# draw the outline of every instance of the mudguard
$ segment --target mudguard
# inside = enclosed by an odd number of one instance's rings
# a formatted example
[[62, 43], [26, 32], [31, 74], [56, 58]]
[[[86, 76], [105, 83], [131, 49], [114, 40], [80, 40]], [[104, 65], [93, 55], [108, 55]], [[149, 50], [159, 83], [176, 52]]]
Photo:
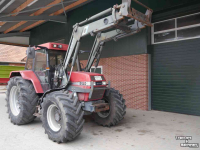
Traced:
[[20, 76], [24, 79], [29, 80], [32, 82], [35, 89], [36, 93], [44, 93], [40, 82], [39, 80], [33, 71], [29, 70], [25, 70], [21, 71], [14, 71], [10, 72], [10, 74], [9, 78], [15, 77], [16, 76]]

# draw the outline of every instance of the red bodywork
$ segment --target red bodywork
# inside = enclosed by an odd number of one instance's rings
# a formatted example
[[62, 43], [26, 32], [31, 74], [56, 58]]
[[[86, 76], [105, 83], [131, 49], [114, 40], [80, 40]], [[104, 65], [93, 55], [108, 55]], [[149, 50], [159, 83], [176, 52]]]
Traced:
[[[91, 89], [91, 86], [81, 85], [73, 85], [73, 83], [84, 82], [99, 82], [106, 81], [105, 77], [101, 74], [95, 73], [86, 72], [82, 72], [78, 71], [80, 72], [72, 72], [71, 75], [70, 81], [72, 84], [72, 86], [77, 86], [84, 89]], [[23, 79], [29, 80], [32, 82], [35, 89], [36, 93], [44, 93], [40, 81], [34, 72], [30, 70], [25, 70], [21, 71], [14, 71], [10, 73], [10, 78], [14, 77], [15, 76], [22, 76]], [[106, 85], [95, 85], [93, 91], [93, 95], [91, 99], [89, 99], [89, 93], [78, 93], [79, 100], [87, 101], [94, 100], [102, 99], [104, 94]], [[39, 46], [45, 47], [52, 50], [62, 50], [67, 51], [68, 46], [67, 44], [53, 43], [48, 43], [39, 45]], [[101, 76], [102, 78], [102, 80], [96, 81], [93, 76]], [[62, 47], [60, 48], [57, 46], [62, 44]], [[57, 45], [55, 49], [54, 45]], [[36, 50], [39, 49], [38, 47]]]
[[10, 78], [12, 78], [12, 77], [21, 75], [23, 79], [30, 80], [32, 82], [35, 89], [36, 93], [44, 93], [40, 82], [39, 80], [33, 71], [29, 70], [24, 70], [22, 71], [12, 71], [10, 74]]
[[[23, 71], [14, 71], [10, 73], [10, 78], [14, 77], [15, 76], [22, 76], [23, 79], [30, 80], [32, 82], [35, 89], [36, 93], [44, 93], [43, 89], [42, 88], [41, 84], [38, 78], [33, 71], [29, 70], [25, 70]], [[100, 82], [102, 81], [106, 81], [104, 76], [101, 74], [96, 73], [82, 72], [72, 72], [70, 81], [72, 82], [70, 83], [81, 82], [89, 82], [94, 81], [92, 82], [97, 82], [99, 81], [92, 80], [91, 77], [94, 76], [102, 76], [103, 80], [100, 80]], [[92, 100], [102, 99], [105, 91], [105, 89], [101, 94], [100, 98], [98, 95], [97, 99], [89, 99], [89, 93], [78, 93], [79, 100], [87, 101]], [[80, 85], [72, 85], [85, 89], [90, 89], [91, 87], [92, 86]], [[95, 91], [95, 88], [104, 87], [106, 87], [106, 85], [97, 85], [93, 87]]]
[[[93, 81], [94, 82], [98, 82], [96, 81], [91, 79], [92, 76], [102, 76], [103, 80], [98, 80], [101, 81], [106, 81], [105, 77], [104, 76], [104, 75], [96, 73], [84, 72], [72, 72], [70, 80], [72, 83], [75, 82], [89, 82]], [[95, 100], [102, 99], [104, 94], [105, 90], [102, 90], [104, 91], [99, 94], [103, 95], [99, 97], [99, 96], [95, 99], [89, 99], [89, 93], [78, 93], [79, 99], [80, 100], [86, 101]], [[92, 86], [80, 85], [78, 86], [77, 84], [76, 86], [80, 87], [84, 89], [90, 89], [91, 87]], [[95, 91], [95, 88], [104, 87], [106, 87], [106, 85], [95, 85], [94, 88]]]
[[[72, 82], [70, 83], [85, 82], [91, 82], [91, 81], [95, 82], [99, 82], [106, 81], [104, 76], [102, 74], [87, 72], [80, 72], [76, 71], [78, 72], [72, 72], [70, 81]], [[25, 70], [21, 71], [12, 71], [10, 74], [10, 78], [14, 77], [15, 76], [22, 76], [23, 79], [30, 80], [32, 82], [35, 89], [36, 93], [44, 93], [44, 92], [41, 85], [40, 81], [33, 71], [29, 70]], [[95, 99], [89, 99], [89, 93], [78, 93], [79, 100], [87, 101], [94, 100], [102, 99], [105, 91], [104, 89], [100, 94], [102, 95], [100, 96], [99, 96]], [[96, 81], [91, 79], [92, 76], [101, 76], [103, 80]], [[91, 87], [92, 86], [80, 85], [72, 85], [85, 89], [90, 89]], [[94, 88], [95, 91], [95, 88], [104, 87], [106, 87], [106, 85], [95, 85]]]
[[[49, 49], [56, 50], [60, 50], [67, 51], [68, 47], [68, 45], [67, 44], [55, 43], [50, 42], [48, 43], [47, 43], [39, 45], [40, 46], [45, 47]], [[62, 48], [58, 48], [59, 45], [62, 45]], [[57, 45], [57, 47], [56, 48], [52, 45]], [[41, 48], [36, 48], [39, 49]]]

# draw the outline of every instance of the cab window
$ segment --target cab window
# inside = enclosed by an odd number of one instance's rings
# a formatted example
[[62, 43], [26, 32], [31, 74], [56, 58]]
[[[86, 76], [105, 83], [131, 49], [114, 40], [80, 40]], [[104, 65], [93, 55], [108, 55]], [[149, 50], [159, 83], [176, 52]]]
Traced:
[[46, 70], [47, 64], [47, 62], [46, 53], [44, 49], [39, 49], [41, 50], [36, 50], [35, 65], [35, 69], [34, 67], [35, 71], [41, 71]]
[[32, 70], [33, 63], [33, 59], [31, 58], [27, 58], [25, 69], [28, 70]]
[[65, 57], [66, 51], [51, 50], [47, 51], [49, 52], [49, 59], [50, 63], [49, 61], [50, 70], [55, 70], [55, 66], [59, 65], [59, 64], [63, 63], [63, 61]]

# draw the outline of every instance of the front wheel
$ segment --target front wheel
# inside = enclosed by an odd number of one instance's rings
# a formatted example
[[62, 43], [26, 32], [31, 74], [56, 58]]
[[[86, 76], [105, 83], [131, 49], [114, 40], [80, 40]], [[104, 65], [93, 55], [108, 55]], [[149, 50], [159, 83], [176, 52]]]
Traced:
[[[126, 114], [126, 108], [125, 101], [122, 96], [119, 92], [119, 91], [116, 90], [112, 88], [108, 90], [106, 90], [105, 94], [104, 99], [109, 105], [110, 109], [109, 110], [96, 113], [93, 114], [94, 121], [103, 126], [112, 126], [116, 125], [123, 119], [125, 114]], [[108, 91], [108, 95], [107, 93]]]
[[45, 130], [45, 132], [52, 141], [59, 143], [70, 141], [76, 138], [81, 132], [82, 131], [84, 122], [83, 117], [84, 113], [81, 108], [81, 104], [78, 99], [77, 95], [70, 94], [64, 93], [61, 91], [57, 91], [46, 95], [42, 104], [42, 111], [41, 109], [42, 114], [41, 118], [43, 126]]
[[9, 115], [9, 117], [12, 123], [15, 124], [20, 125], [29, 123], [35, 119], [35, 116], [33, 116], [36, 110], [36, 106], [39, 98], [35, 91], [33, 84], [29, 81], [24, 79], [21, 77], [12, 77], [9, 81], [7, 86], [6, 99], [7, 104], [6, 105], [8, 110], [7, 111]]

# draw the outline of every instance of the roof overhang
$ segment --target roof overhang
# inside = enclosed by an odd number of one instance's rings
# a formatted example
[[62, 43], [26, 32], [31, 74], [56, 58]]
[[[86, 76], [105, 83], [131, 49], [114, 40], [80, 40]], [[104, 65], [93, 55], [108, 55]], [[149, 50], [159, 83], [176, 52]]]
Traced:
[[48, 21], [51, 21], [59, 23], [67, 23], [67, 12], [83, 5], [93, 0], [44, 0], [46, 1], [38, 0], [1, 0], [0, 3], [0, 44], [4, 44], [22, 46], [28, 46], [29, 42], [30, 32], [26, 32], [29, 30]]

